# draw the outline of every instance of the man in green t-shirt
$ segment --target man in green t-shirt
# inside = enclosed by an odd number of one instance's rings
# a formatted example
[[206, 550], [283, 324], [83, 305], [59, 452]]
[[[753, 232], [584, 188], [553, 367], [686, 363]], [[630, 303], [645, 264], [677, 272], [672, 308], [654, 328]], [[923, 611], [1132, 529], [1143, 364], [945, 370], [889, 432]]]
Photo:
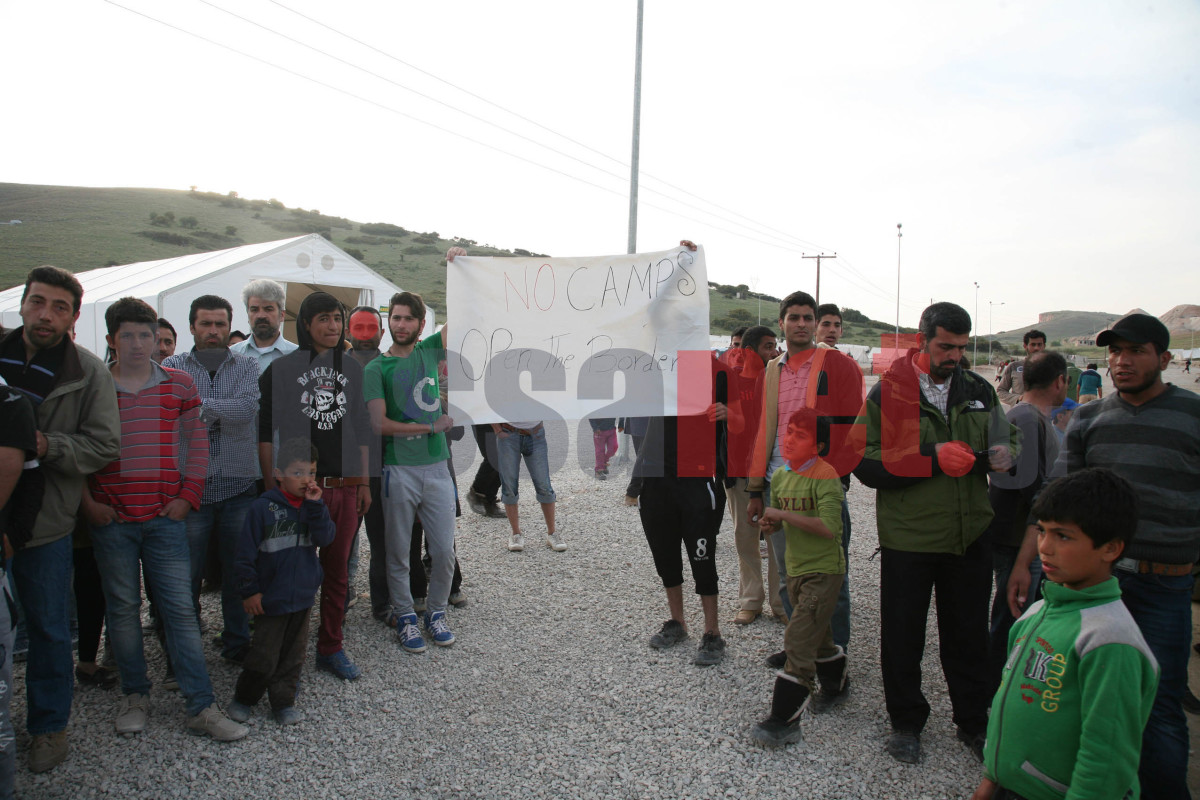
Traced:
[[380, 357], [370, 362], [364, 370], [365, 395], [374, 431], [384, 436], [383, 501], [386, 527], [387, 579], [392, 611], [388, 618], [404, 650], [411, 653], [425, 652], [426, 644], [419, 627], [409, 582], [411, 533], [415, 516], [422, 520], [431, 562], [424, 627], [435, 645], [448, 646], [456, 641], [446, 622], [446, 610], [454, 571], [455, 487], [446, 463], [450, 453], [445, 433], [453, 424], [452, 418], [442, 413], [439, 388], [439, 362], [444, 359], [443, 331], [419, 342], [425, 319], [425, 305], [419, 294], [401, 291], [390, 299], [388, 322], [394, 344]]

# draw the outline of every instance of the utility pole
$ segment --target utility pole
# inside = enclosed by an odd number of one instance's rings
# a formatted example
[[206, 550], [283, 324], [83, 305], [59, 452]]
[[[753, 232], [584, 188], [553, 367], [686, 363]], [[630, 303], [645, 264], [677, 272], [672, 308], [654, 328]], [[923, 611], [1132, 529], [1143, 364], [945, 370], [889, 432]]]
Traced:
[[[832, 255], [820, 254], [813, 256], [807, 256], [802, 253], [802, 259], [816, 259], [816, 290], [815, 299], [819, 307], [820, 304], [820, 267], [822, 258], [829, 259], [837, 259], [836, 252]], [[813, 310], [815, 314], [816, 309]]]
[[638, 0], [637, 11], [636, 48], [634, 86], [634, 102], [632, 144], [628, 238], [628, 253], [637, 253], [637, 217], [640, 129], [640, 108], [643, 22], [643, 0]]
[[894, 348], [900, 348], [899, 332], [901, 269], [901, 243], [902, 235], [901, 230], [902, 224], [898, 222], [897, 226], [897, 287], [896, 310], [895, 335]]
[[977, 282], [973, 282], [975, 289], [975, 314], [973, 320], [973, 328], [975, 332], [974, 341], [974, 350], [972, 362], [972, 370], [977, 365], [978, 344], [978, 294], [980, 286]]

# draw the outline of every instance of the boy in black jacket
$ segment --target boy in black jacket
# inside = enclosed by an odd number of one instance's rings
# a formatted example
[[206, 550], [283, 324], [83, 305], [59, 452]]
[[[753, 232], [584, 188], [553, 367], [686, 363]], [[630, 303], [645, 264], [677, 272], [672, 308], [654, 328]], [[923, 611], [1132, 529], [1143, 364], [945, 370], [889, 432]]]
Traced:
[[316, 479], [317, 449], [303, 439], [291, 439], [279, 449], [279, 465], [273, 471], [277, 486], [258, 498], [247, 513], [246, 524], [237, 543], [235, 569], [247, 613], [256, 616], [252, 640], [235, 691], [234, 699], [226, 709], [230, 718], [243, 723], [250, 717], [252, 707], [267, 692], [275, 720], [283, 726], [303, 720], [294, 703], [308, 638], [310, 613], [324, 576], [315, 548], [327, 546], [334, 539], [335, 529]]

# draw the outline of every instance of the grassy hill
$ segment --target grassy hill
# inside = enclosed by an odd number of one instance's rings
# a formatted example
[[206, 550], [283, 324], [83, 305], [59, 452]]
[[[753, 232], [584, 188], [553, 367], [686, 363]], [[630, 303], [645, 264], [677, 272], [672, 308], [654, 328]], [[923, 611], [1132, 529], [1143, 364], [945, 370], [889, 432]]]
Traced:
[[[443, 238], [438, 232], [411, 232], [398, 224], [378, 222], [364, 223], [322, 214], [318, 210], [289, 208], [280, 199], [246, 199], [233, 192], [223, 194], [182, 190], [42, 186], [0, 183], [0, 221], [21, 220], [20, 225], [0, 225], [0, 289], [20, 284], [33, 266], [50, 264], [78, 271], [278, 240], [316, 231], [397, 285], [421, 293], [432, 307], [445, 309], [444, 253], [452, 245], [466, 246], [473, 255], [516, 256], [536, 255], [528, 251], [482, 247], [472, 240]], [[755, 324], [760, 314], [765, 324], [774, 327], [779, 299], [765, 294], [760, 298], [742, 287], [711, 285], [710, 290], [710, 319], [713, 335], [726, 334], [738, 326]], [[893, 330], [888, 324], [862, 320], [845, 324], [847, 343], [878, 344], [879, 333]]]
[[998, 332], [994, 337], [999, 341], [1020, 345], [1025, 332], [1032, 329], [1041, 330], [1047, 334], [1048, 341], [1065, 340], [1080, 337], [1089, 337], [1106, 328], [1114, 321], [1123, 316], [1126, 312], [1117, 313], [1063, 310], [1043, 313], [1042, 321], [1008, 331]]

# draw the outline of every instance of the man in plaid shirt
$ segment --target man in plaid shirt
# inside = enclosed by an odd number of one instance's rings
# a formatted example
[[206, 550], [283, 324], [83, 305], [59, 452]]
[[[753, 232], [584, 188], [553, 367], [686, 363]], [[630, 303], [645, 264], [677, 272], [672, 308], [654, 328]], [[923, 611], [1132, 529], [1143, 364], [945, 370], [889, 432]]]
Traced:
[[187, 515], [186, 521], [190, 550], [191, 585], [194, 607], [199, 616], [199, 596], [209, 536], [216, 529], [222, 570], [222, 607], [223, 611], [222, 658], [241, 664], [249, 645], [249, 624], [234, 577], [234, 557], [236, 542], [251, 503], [256, 499], [257, 462], [258, 362], [252, 357], [230, 353], [228, 342], [231, 329], [232, 307], [228, 300], [212, 295], [201, 296], [192, 301], [188, 322], [196, 344], [191, 350], [166, 358], [161, 366], [186, 372], [194, 382], [201, 400], [200, 417], [208, 432], [209, 456], [207, 473], [199, 509]]

